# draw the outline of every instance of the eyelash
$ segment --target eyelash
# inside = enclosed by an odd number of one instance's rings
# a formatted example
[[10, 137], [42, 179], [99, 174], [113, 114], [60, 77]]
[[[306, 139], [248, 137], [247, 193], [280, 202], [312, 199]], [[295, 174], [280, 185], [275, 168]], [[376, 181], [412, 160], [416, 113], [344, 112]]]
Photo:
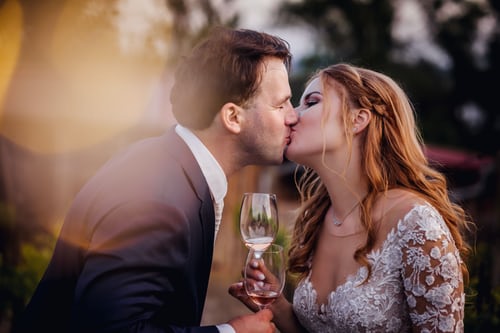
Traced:
[[306, 107], [311, 107], [318, 103], [318, 101], [316, 100], [308, 100], [304, 102], [304, 103]]

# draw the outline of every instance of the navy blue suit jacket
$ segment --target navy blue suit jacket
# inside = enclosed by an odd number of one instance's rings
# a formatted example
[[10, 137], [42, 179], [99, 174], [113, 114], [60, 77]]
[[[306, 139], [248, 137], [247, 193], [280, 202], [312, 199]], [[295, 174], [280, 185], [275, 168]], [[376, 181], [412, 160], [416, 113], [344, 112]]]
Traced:
[[215, 326], [199, 327], [205, 300], [212, 260], [214, 237], [214, 210], [208, 186], [197, 163], [189, 149], [172, 128], [161, 136], [140, 141], [113, 158], [85, 185], [76, 197], [67, 215], [50, 263], [23, 316], [17, 331], [25, 332], [218, 332]]

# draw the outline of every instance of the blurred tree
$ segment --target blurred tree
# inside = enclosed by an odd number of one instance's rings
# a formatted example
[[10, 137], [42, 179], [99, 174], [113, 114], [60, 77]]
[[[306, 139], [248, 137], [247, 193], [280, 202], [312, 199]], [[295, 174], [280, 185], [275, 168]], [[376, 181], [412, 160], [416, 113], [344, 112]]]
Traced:
[[492, 0], [486, 1], [435, 1], [433, 8], [427, 7], [427, 14], [435, 26], [436, 40], [446, 51], [453, 62], [449, 72], [453, 84], [448, 97], [448, 113], [459, 133], [458, 144], [471, 149], [488, 153], [494, 153], [499, 151], [500, 117], [496, 103], [496, 95], [498, 90], [494, 83], [500, 73], [500, 25], [499, 18], [500, 2]]
[[[500, 65], [500, 26], [498, 14], [500, 5], [498, 1], [432, 0], [421, 1], [407, 0], [338, 1], [320, 0], [303, 1], [285, 1], [281, 8], [281, 22], [288, 24], [306, 23], [318, 34], [316, 45], [311, 43], [311, 55], [303, 60], [301, 72], [292, 80], [296, 93], [303, 88], [296, 85], [312, 71], [327, 64], [338, 62], [347, 62], [385, 72], [401, 83], [415, 105], [426, 141], [454, 146], [489, 154], [499, 151], [500, 116], [494, 103], [495, 91], [494, 79], [498, 77]], [[420, 26], [419, 36], [408, 37], [406, 31], [416, 17]], [[424, 52], [435, 52], [425, 56]]]

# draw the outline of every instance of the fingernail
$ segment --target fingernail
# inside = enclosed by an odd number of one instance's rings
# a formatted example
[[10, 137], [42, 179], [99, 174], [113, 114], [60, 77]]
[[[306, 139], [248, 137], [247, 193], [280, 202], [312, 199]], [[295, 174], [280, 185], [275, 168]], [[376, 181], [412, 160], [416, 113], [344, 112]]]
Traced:
[[257, 276], [259, 280], [264, 280], [265, 279], [265, 275], [263, 273], [259, 273]]
[[251, 267], [254, 268], [258, 268], [259, 264], [258, 266], [258, 262], [254, 261], [251, 262]]

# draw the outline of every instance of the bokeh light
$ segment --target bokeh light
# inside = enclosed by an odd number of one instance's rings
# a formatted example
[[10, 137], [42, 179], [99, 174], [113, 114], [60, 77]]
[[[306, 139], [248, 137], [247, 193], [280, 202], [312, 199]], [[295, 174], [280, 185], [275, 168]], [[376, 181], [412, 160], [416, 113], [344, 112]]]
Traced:
[[52, 2], [47, 4], [35, 2], [24, 6], [15, 0], [8, 0], [0, 8], [0, 21], [2, 25], [2, 63], [0, 87], [0, 100], [2, 107], [1, 133], [16, 144], [36, 152], [57, 153], [79, 149], [105, 141], [141, 122], [151, 100], [151, 95], [160, 79], [165, 67], [172, 21], [163, 2], [158, 0], [139, 1], [93, 1], [79, 0]]

